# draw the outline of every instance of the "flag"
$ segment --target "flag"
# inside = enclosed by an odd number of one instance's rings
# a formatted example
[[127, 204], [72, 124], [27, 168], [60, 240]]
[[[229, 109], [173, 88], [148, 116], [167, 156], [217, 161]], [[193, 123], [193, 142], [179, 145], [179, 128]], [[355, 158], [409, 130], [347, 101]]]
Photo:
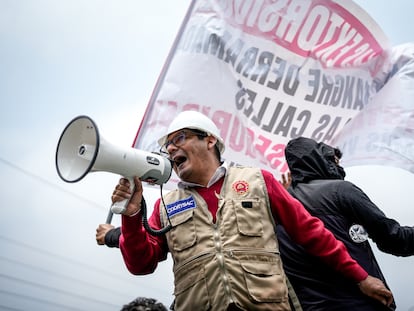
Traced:
[[344, 166], [363, 165], [383, 165], [397, 167], [414, 173], [414, 43], [406, 43], [392, 48], [389, 65], [384, 72], [384, 82], [378, 85], [379, 91], [373, 94], [365, 108], [356, 115], [336, 136], [332, 143], [340, 148], [345, 153], [341, 161]]
[[[300, 136], [305, 136], [328, 144], [332, 142], [345, 144], [348, 140], [338, 136], [353, 119], [368, 107], [379, 90], [384, 90], [386, 79], [386, 68], [390, 68], [391, 50], [387, 39], [381, 29], [369, 15], [352, 1], [315, 0], [303, 1], [239, 0], [218, 1], [211, 0], [192, 1], [149, 102], [147, 109], [138, 130], [134, 144], [135, 148], [155, 152], [159, 150], [157, 140], [165, 134], [169, 124], [178, 113], [185, 110], [200, 111], [212, 119], [218, 127], [226, 146], [223, 158], [230, 163], [261, 167], [270, 171], [276, 176], [288, 170], [284, 155], [285, 144], [291, 139]], [[177, 179], [174, 174], [169, 182], [175, 183]]]

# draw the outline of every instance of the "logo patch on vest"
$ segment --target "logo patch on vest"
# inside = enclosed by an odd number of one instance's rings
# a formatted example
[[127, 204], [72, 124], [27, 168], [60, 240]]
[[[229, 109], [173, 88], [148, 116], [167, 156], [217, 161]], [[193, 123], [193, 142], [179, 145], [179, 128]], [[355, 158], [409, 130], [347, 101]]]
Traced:
[[237, 181], [232, 184], [232, 186], [233, 190], [238, 194], [242, 195], [249, 191], [249, 184], [245, 181]]
[[196, 203], [193, 197], [191, 195], [190, 197], [180, 200], [170, 204], [167, 204], [166, 208], [168, 216], [169, 217], [173, 216], [180, 213], [184, 212], [188, 210], [196, 208]]
[[355, 224], [351, 226], [349, 230], [349, 234], [353, 242], [358, 243], [362, 243], [368, 240], [368, 234], [363, 226], [358, 224]]

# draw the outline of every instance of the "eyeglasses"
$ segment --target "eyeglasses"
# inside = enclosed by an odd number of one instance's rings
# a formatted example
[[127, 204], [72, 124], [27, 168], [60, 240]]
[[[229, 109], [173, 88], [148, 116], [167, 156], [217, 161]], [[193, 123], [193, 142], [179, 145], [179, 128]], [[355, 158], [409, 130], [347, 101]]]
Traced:
[[175, 147], [179, 147], [183, 145], [187, 139], [195, 136], [202, 137], [206, 137], [209, 135], [206, 133], [201, 132], [185, 131], [181, 131], [180, 133], [175, 136], [171, 139], [166, 141], [166, 142], [160, 149], [160, 153], [164, 154], [168, 156], [169, 156], [169, 153], [167, 149], [171, 144], [175, 146]]

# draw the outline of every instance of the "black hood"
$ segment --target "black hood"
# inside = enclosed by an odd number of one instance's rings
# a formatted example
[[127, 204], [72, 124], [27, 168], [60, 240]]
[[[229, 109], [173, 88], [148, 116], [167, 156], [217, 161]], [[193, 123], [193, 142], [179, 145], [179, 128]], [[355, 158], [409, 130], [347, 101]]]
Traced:
[[319, 143], [311, 139], [303, 137], [298, 137], [288, 142], [285, 151], [285, 155], [291, 174], [293, 187], [294, 186], [299, 183], [305, 183], [317, 179], [344, 179], [345, 175], [343, 168], [335, 163], [335, 148], [332, 147], [324, 143]]

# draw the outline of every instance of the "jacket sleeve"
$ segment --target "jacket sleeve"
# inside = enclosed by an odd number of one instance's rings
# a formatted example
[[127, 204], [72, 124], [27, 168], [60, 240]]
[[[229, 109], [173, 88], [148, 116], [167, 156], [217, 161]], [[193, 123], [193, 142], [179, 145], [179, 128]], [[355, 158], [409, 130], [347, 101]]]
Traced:
[[337, 192], [338, 196], [342, 202], [341, 206], [345, 206], [347, 210], [342, 211], [358, 223], [363, 226], [367, 232], [369, 237], [375, 242], [378, 248], [383, 252], [398, 256], [409, 256], [414, 255], [414, 227], [406, 226], [402, 226], [395, 220], [387, 217], [369, 198], [362, 190], [350, 182], [343, 182]]
[[268, 192], [271, 207], [276, 223], [280, 223], [294, 242], [302, 246], [310, 254], [318, 257], [328, 265], [348, 278], [357, 283], [365, 279], [369, 275], [349, 254], [344, 244], [336, 239], [332, 233], [326, 229], [322, 221], [315, 217], [311, 216], [299, 201], [292, 197], [274, 177], [270, 172], [262, 171]]
[[[166, 259], [168, 250], [167, 243], [164, 235], [162, 236], [151, 236], [144, 228], [142, 222], [142, 209], [137, 215], [130, 217], [122, 215], [122, 227], [121, 225], [122, 234], [120, 238], [120, 249], [127, 269], [133, 274], [140, 275], [153, 273], [159, 263], [158, 262]], [[157, 200], [152, 214], [147, 223], [155, 230], [159, 230], [161, 226], [159, 210], [159, 200]]]
[[119, 241], [121, 233], [121, 229], [122, 228], [118, 227], [108, 231], [105, 236], [105, 245], [112, 248], [115, 247], [119, 248]]

